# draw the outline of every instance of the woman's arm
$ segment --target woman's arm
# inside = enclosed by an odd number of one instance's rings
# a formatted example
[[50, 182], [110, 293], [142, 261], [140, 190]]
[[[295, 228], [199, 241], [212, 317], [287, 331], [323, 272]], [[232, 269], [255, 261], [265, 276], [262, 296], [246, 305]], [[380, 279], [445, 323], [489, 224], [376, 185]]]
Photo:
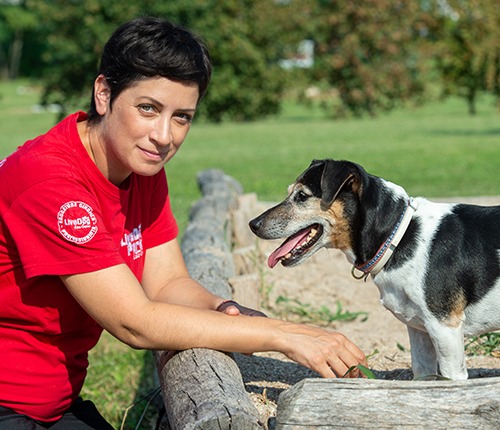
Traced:
[[208, 309], [215, 310], [221, 303], [223, 299], [213, 294], [190, 277], [181, 252], [180, 248], [176, 239], [148, 250], [146, 253], [145, 264], [141, 284], [148, 298], [154, 301], [176, 304], [204, 309]]
[[[213, 311], [220, 303], [221, 299], [213, 295], [189, 277], [177, 244], [171, 242], [148, 251], [143, 281], [144, 285], [139, 283], [127, 266], [119, 265], [94, 272], [61, 277], [68, 289], [88, 313], [104, 328], [125, 343], [135, 348], [170, 350], [181, 350], [198, 347], [202, 347], [225, 351], [248, 353], [263, 351], [279, 351], [301, 364], [311, 368], [326, 377], [342, 376], [353, 365], [366, 363], [364, 354], [342, 334], [328, 331], [312, 326], [291, 323], [269, 318], [254, 318], [241, 315], [237, 318]], [[350, 376], [357, 376], [356, 371]]]

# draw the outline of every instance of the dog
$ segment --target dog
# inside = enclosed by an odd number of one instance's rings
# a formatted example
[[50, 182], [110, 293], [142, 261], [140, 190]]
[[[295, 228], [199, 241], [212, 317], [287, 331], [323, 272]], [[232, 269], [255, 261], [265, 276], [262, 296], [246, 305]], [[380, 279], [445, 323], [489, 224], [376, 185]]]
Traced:
[[327, 159], [313, 161], [289, 188], [287, 199], [248, 222], [252, 233], [263, 239], [289, 238], [269, 256], [268, 263], [271, 268], [280, 262], [284, 266], [293, 266], [302, 262], [323, 247], [341, 249], [353, 266], [352, 273], [356, 279], [366, 279], [370, 274], [379, 290], [381, 303], [407, 326], [411, 348], [412, 371], [415, 379], [440, 376], [455, 380], [463, 380], [468, 378], [464, 348], [464, 336], [471, 336], [500, 329], [500, 206], [487, 207], [464, 204], [435, 203], [421, 197], [411, 198], [402, 187], [366, 172], [361, 166], [352, 162]]

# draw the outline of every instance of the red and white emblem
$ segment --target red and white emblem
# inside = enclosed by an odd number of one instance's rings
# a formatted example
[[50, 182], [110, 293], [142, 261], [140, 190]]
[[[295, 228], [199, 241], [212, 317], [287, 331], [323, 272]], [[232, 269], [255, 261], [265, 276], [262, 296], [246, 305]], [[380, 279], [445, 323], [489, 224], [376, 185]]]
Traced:
[[57, 216], [58, 225], [59, 231], [63, 237], [67, 240], [78, 244], [82, 244], [88, 242], [94, 237], [98, 230], [97, 223], [97, 219], [93, 213], [93, 209], [86, 203], [79, 201], [69, 201], [61, 206]]

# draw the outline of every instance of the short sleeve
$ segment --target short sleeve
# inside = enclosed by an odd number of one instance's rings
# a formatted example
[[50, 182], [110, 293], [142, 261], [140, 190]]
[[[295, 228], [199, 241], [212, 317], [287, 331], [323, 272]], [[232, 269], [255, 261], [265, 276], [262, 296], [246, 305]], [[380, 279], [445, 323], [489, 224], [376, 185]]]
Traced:
[[4, 221], [16, 245], [27, 278], [42, 275], [63, 275], [95, 271], [124, 262], [103, 219], [100, 206], [95, 196], [78, 182], [61, 178], [51, 178], [31, 186], [18, 196], [4, 216]]

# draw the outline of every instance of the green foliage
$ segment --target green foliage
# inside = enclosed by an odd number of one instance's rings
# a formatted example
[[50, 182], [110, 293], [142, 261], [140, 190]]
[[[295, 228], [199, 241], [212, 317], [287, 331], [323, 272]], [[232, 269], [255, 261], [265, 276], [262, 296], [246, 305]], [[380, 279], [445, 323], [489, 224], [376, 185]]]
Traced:
[[98, 409], [102, 414], [112, 425], [114, 429], [119, 429], [124, 421], [123, 429], [134, 429], [142, 414], [146, 410], [142, 428], [153, 428], [157, 418], [157, 409], [152, 407], [146, 409], [148, 401], [155, 392], [155, 384], [154, 377], [155, 367], [152, 352], [134, 350], [115, 339], [108, 333], [104, 332], [98, 346], [91, 351], [89, 358], [90, 364], [87, 377], [81, 394], [83, 398], [88, 398], [95, 402]]
[[254, 31], [258, 25], [256, 12], [261, 5], [268, 11], [274, 3], [270, 2], [202, 0], [167, 2], [145, 0], [141, 2], [126, 2], [115, 0], [90, 0], [83, 2], [68, 2], [64, 0], [51, 0], [43, 2], [27, 0], [27, 5], [36, 15], [47, 17], [37, 32], [46, 40], [43, 54], [44, 68], [44, 103], [56, 103], [65, 107], [65, 111], [78, 107], [86, 110], [91, 92], [91, 86], [96, 74], [100, 54], [105, 43], [114, 29], [124, 22], [141, 15], [162, 16], [192, 29], [204, 38], [210, 50], [214, 66], [213, 80], [199, 114], [213, 121], [220, 121], [224, 119], [249, 120], [277, 113], [284, 86], [284, 78], [275, 61], [271, 62], [266, 56], [266, 51], [255, 43], [263, 38]]
[[247, 0], [233, 1], [212, 0], [208, 1], [181, 0], [174, 3], [168, 3], [157, 7], [158, 13], [184, 25], [194, 30], [202, 36], [206, 43], [211, 55], [214, 69], [212, 81], [207, 96], [200, 109], [201, 114], [216, 122], [226, 119], [239, 120], [250, 120], [263, 117], [277, 112], [283, 90], [284, 80], [274, 58], [272, 63], [266, 55], [266, 49], [258, 43], [262, 38], [255, 30], [259, 23], [257, 11], [263, 9], [269, 12], [275, 3], [262, 0], [256, 1]]
[[297, 317], [299, 321], [317, 324], [329, 324], [336, 321], [353, 321], [359, 317], [363, 317], [361, 321], [363, 322], [367, 320], [368, 316], [367, 312], [354, 312], [344, 311], [341, 303], [337, 301], [335, 311], [330, 310], [327, 306], [322, 306], [318, 308], [313, 307], [309, 304], [306, 304], [297, 299], [292, 299], [281, 296], [277, 299], [276, 304], [281, 308], [280, 313], [281, 317], [288, 318], [291, 316]]
[[355, 366], [351, 366], [343, 376], [344, 378], [355, 369], [358, 369], [362, 375], [368, 379], [377, 379], [375, 374], [368, 368], [367, 367], [360, 364]]
[[[445, 2], [405, 2], [401, 0], [370, 0], [365, 2], [314, 0], [271, 1], [267, 0], [194, 0], [128, 2], [120, 0], [95, 0], [77, 1], [55, 0], [22, 0], [15, 6], [3, 6], [0, 10], [0, 61], [3, 77], [15, 75], [15, 63], [24, 76], [44, 76], [43, 102], [61, 104], [67, 112], [77, 107], [86, 110], [102, 47], [113, 30], [124, 22], [141, 15], [162, 16], [191, 28], [204, 38], [213, 57], [214, 69], [213, 80], [198, 116], [217, 122], [229, 120], [249, 121], [278, 113], [287, 95], [296, 94], [303, 101], [319, 100], [330, 117], [374, 115], [408, 103], [415, 105], [429, 99], [443, 80], [445, 95], [452, 94], [466, 98], [472, 113], [481, 91], [492, 92], [500, 101], [500, 3], [495, 0], [449, 0]], [[284, 70], [278, 66], [280, 59], [297, 58], [297, 43], [306, 38], [315, 42], [315, 68]], [[311, 86], [317, 92], [311, 96]]]
[[59, 0], [48, 0], [43, 2], [35, 0], [26, 0], [27, 7], [39, 17], [44, 17], [39, 24], [38, 33], [45, 41], [45, 48], [42, 55], [44, 65], [42, 77], [44, 88], [42, 99], [43, 104], [60, 104], [64, 109], [63, 115], [77, 107], [87, 108], [91, 93], [92, 84], [96, 76], [99, 57], [105, 42], [117, 25], [139, 14], [142, 9], [134, 2], [119, 2], [115, 0], [87, 0], [82, 2]]
[[326, 81], [332, 90], [323, 102], [332, 115], [336, 117], [351, 114], [359, 116], [367, 113], [374, 116], [377, 112], [390, 110], [405, 101], [422, 95], [425, 90], [422, 59], [418, 49], [418, 29], [422, 19], [419, 2], [405, 2], [390, 0], [371, 0], [360, 3], [344, 0], [332, 2], [319, 0], [317, 11], [317, 61], [315, 68], [317, 81]]
[[475, 336], [470, 337], [466, 343], [465, 347], [467, 355], [488, 355], [496, 357], [500, 357], [500, 332], [491, 332]]
[[471, 0], [466, 2], [450, 0], [448, 9], [444, 10], [442, 14], [438, 20], [440, 24], [437, 30], [438, 40], [436, 54], [437, 67], [442, 77], [444, 95], [458, 95], [466, 99], [470, 114], [475, 114], [478, 95], [484, 90], [490, 91], [496, 95], [498, 104], [500, 101], [500, 3], [496, 0]]
[[[343, 376], [344, 377], [345, 377], [355, 369], [358, 369], [363, 376], [368, 379], [377, 379], [376, 375], [370, 369], [363, 365], [359, 364], [360, 365], [351, 366]], [[375, 349], [374, 351], [366, 356], [367, 361], [368, 360], [375, 355], [379, 353], [378, 349]]]
[[0, 12], [0, 77], [11, 79], [16, 79], [19, 69], [21, 60], [23, 41], [25, 32], [30, 30], [36, 26], [36, 16], [31, 11], [27, 10], [21, 1], [19, 5], [1, 5]]
[[26, 80], [0, 82], [0, 158], [7, 155], [13, 151], [27, 140], [47, 131], [54, 123], [56, 119], [56, 115], [50, 112], [43, 110], [37, 110], [40, 97], [41, 87]]

